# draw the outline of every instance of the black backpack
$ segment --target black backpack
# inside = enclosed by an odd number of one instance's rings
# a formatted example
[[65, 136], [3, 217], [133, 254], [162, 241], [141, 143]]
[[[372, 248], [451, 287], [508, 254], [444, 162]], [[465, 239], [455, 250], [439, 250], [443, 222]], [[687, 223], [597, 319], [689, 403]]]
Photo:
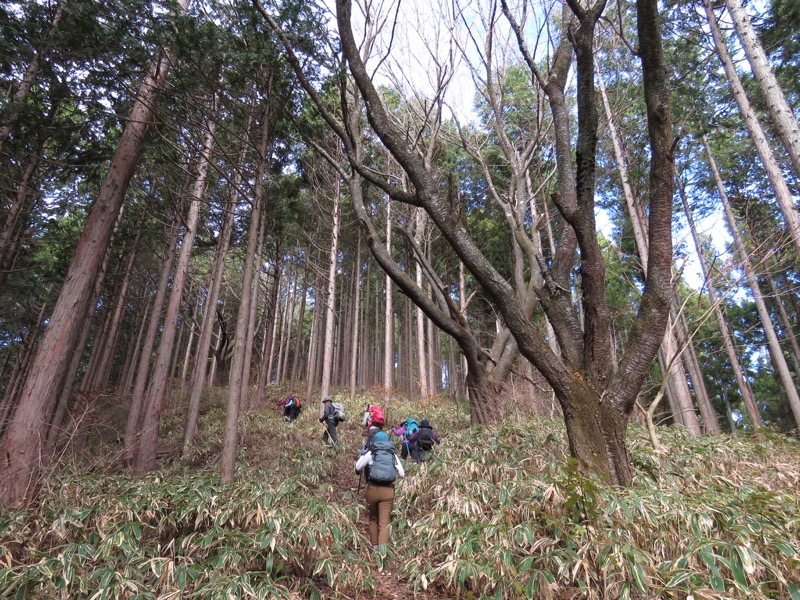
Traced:
[[433, 436], [432, 438], [433, 430], [431, 427], [420, 427], [419, 432], [417, 439], [418, 446], [420, 450], [427, 451], [431, 451], [433, 447]]
[[384, 484], [394, 482], [397, 476], [395, 464], [395, 459], [396, 449], [394, 443], [388, 440], [382, 441], [373, 441], [370, 445], [370, 450], [372, 453], [372, 463], [369, 467], [367, 476], [369, 481], [376, 483]]

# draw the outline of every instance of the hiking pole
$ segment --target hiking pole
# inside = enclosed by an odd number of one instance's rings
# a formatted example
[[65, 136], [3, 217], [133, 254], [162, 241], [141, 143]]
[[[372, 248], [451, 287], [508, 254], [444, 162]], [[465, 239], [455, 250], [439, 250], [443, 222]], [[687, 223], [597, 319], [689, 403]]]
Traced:
[[357, 494], [361, 493], [360, 492], [362, 478], [363, 472], [363, 468], [361, 472], [359, 472], [359, 479], [357, 491]]

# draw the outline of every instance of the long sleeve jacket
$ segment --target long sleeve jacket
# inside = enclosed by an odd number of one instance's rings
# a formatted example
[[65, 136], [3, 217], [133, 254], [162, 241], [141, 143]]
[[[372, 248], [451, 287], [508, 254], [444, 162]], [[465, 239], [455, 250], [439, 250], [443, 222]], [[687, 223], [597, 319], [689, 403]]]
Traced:
[[335, 421], [335, 417], [336, 411], [332, 403], [333, 402], [326, 402], [324, 409], [323, 416], [319, 418], [319, 422], [323, 422], [327, 420]]

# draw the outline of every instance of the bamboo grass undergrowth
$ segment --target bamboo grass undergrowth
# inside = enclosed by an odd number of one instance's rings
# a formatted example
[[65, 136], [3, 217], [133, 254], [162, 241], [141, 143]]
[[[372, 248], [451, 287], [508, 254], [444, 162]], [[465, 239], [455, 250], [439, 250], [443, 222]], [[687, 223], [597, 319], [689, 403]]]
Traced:
[[[285, 423], [269, 401], [258, 404], [242, 419], [242, 443], [236, 480], [229, 486], [220, 486], [215, 461], [219, 453], [225, 411], [213, 400], [205, 406], [198, 442], [191, 457], [164, 462], [159, 471], [140, 477], [117, 472], [119, 467], [82, 471], [77, 460], [59, 464], [46, 478], [36, 506], [29, 511], [0, 511], [0, 596], [23, 598], [375, 598], [377, 565], [388, 564], [409, 589], [430, 598], [800, 598], [800, 443], [780, 435], [692, 437], [678, 427], [659, 430], [665, 453], [654, 454], [642, 427], [629, 428], [629, 450], [636, 472], [634, 484], [623, 490], [581, 473], [567, 455], [563, 423], [549, 418], [471, 428], [452, 402], [411, 403], [397, 398], [386, 408], [388, 422], [399, 423], [407, 416], [430, 419], [443, 441], [428, 464], [406, 464], [407, 477], [397, 484], [391, 543], [382, 556], [374, 557], [360, 513], [363, 509], [352, 470], [364, 433], [358, 422], [367, 396], [346, 403], [350, 419], [340, 427], [340, 449], [323, 448], [315, 406], [307, 406], [297, 423]], [[180, 431], [175, 424], [165, 423], [163, 431]]]

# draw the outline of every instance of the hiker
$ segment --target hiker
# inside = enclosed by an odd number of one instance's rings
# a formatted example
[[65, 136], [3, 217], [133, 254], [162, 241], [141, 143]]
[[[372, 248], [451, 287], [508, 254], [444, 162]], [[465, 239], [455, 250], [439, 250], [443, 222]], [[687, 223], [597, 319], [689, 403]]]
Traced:
[[416, 444], [418, 455], [414, 460], [417, 462], [422, 462], [428, 459], [432, 453], [434, 444], [440, 444], [440, 440], [427, 419], [423, 419], [419, 424], [419, 428], [409, 439], [410, 444]]
[[401, 459], [405, 460], [410, 455], [415, 462], [418, 462], [418, 450], [417, 443], [410, 442], [410, 437], [419, 429], [419, 425], [416, 419], [408, 418], [399, 426], [392, 426], [391, 430], [394, 435], [402, 437], [401, 454]]
[[383, 411], [379, 405], [368, 405], [365, 412], [362, 422], [367, 428], [367, 438], [361, 452], [367, 449], [376, 432], [382, 431], [385, 421]]
[[326, 428], [322, 436], [322, 440], [324, 444], [338, 445], [338, 440], [336, 430], [338, 424], [338, 420], [336, 414], [336, 410], [330, 397], [326, 396], [322, 401], [324, 405], [323, 414], [319, 419], [320, 422], [325, 424]]
[[283, 417], [291, 422], [295, 421], [299, 415], [302, 409], [301, 401], [297, 397], [290, 393], [283, 401], [282, 408], [283, 406]]
[[369, 446], [359, 457], [355, 464], [355, 472], [360, 475], [363, 471], [366, 478], [365, 499], [368, 515], [370, 541], [375, 552], [379, 551], [379, 545], [389, 543], [389, 525], [395, 494], [394, 482], [398, 476], [403, 478], [405, 473], [402, 465], [396, 454], [395, 444], [389, 440], [388, 434], [382, 431], [377, 431], [374, 435]]

